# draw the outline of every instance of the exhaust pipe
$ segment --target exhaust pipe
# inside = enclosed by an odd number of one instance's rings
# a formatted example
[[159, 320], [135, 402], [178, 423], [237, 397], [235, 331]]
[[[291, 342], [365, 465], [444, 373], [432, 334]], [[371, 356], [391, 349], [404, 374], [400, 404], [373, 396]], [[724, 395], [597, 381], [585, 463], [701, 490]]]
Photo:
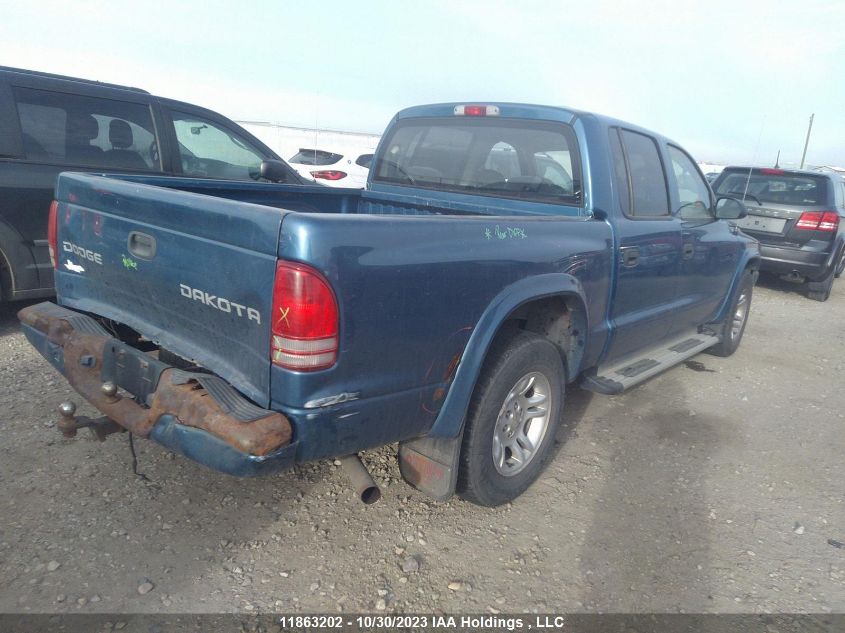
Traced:
[[381, 496], [381, 492], [357, 454], [352, 454], [340, 458], [341, 464], [344, 468], [361, 501], [365, 504], [372, 504], [378, 501]]

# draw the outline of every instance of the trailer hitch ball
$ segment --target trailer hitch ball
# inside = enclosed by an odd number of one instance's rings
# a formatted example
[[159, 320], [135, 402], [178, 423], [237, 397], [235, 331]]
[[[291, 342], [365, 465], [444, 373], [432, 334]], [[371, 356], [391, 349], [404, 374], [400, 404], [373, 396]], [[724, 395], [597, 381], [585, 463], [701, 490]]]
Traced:
[[102, 394], [108, 398], [113, 398], [116, 396], [118, 389], [117, 385], [114, 382], [108, 381], [101, 384], [101, 390]]
[[60, 430], [64, 437], [69, 438], [75, 437], [77, 432], [77, 426], [75, 417], [76, 405], [72, 402], [67, 401], [60, 404], [59, 409], [61, 417], [57, 424], [58, 429]]
[[72, 402], [67, 401], [60, 404], [59, 409], [61, 416], [57, 424], [57, 428], [61, 431], [62, 435], [67, 438], [75, 438], [78, 430], [82, 428], [89, 428], [94, 436], [99, 441], [104, 441], [107, 435], [123, 431], [124, 429], [108, 417], [92, 418], [85, 416], [75, 416], [77, 406]]
[[73, 417], [76, 411], [76, 407], [75, 403], [71, 402], [62, 402], [59, 407], [60, 414], [64, 417]]

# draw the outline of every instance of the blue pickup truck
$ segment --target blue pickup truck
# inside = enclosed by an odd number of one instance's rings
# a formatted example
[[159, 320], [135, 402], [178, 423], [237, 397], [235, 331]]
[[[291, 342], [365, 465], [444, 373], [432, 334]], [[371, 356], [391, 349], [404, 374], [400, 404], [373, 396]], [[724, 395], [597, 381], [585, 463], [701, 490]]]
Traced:
[[282, 469], [304, 461], [351, 454], [398, 441], [401, 473], [409, 483], [439, 499], [458, 493], [477, 504], [497, 505], [515, 498], [535, 480], [552, 454], [568, 382], [601, 394], [616, 394], [702, 351], [728, 356], [736, 350], [745, 328], [759, 261], [758, 245], [733, 224], [746, 210], [734, 197], [716, 199], [692, 158], [677, 144], [638, 127], [598, 115], [559, 108], [501, 103], [428, 105], [402, 110], [391, 122], [376, 153], [367, 187], [364, 191], [150, 176], [98, 176], [65, 172], [59, 178], [48, 229], [59, 301], [26, 307], [18, 314], [28, 339], [84, 398], [104, 414], [100, 419], [76, 416], [73, 403], [62, 404], [59, 426], [67, 435], [87, 425], [100, 436], [119, 430], [150, 438], [209, 467], [242, 477]]

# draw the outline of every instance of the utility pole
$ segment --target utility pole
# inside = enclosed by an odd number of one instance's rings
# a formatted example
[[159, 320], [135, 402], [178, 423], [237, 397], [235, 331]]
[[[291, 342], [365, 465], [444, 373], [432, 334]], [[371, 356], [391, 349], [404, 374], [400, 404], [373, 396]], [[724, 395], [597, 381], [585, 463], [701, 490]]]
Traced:
[[814, 118], [814, 114], [812, 114], [809, 120], [809, 124], [803, 152], [800, 166], [800, 170], [804, 168], [805, 159], [808, 146]]
[[776, 161], [774, 168], [779, 168], [779, 161], [780, 151], [779, 149], [777, 154]]

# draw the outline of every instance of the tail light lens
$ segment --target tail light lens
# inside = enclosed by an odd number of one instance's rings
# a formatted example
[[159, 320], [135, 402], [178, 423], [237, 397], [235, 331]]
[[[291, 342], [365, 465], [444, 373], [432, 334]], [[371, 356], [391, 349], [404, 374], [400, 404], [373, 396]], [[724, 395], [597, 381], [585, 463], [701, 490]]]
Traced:
[[838, 213], [829, 211], [820, 212], [803, 212], [795, 226], [796, 229], [807, 230], [815, 230], [828, 232], [832, 232], [838, 229], [840, 219]]
[[57, 229], [58, 202], [54, 199], [49, 207], [48, 226], [48, 247], [51, 263], [54, 269], [58, 269]]
[[825, 212], [822, 217], [819, 223], [818, 230], [822, 231], [835, 232], [838, 228], [840, 219], [838, 214], [835, 212]]
[[313, 178], [318, 179], [323, 179], [335, 181], [345, 178], [348, 175], [345, 172], [337, 170], [323, 170], [321, 171], [316, 171], [310, 172]]
[[320, 273], [308, 266], [287, 262], [278, 262], [275, 276], [271, 324], [271, 359], [274, 364], [284, 368], [305, 371], [312, 371], [330, 367], [336, 362], [338, 347], [338, 308], [334, 294], [327, 281]]

